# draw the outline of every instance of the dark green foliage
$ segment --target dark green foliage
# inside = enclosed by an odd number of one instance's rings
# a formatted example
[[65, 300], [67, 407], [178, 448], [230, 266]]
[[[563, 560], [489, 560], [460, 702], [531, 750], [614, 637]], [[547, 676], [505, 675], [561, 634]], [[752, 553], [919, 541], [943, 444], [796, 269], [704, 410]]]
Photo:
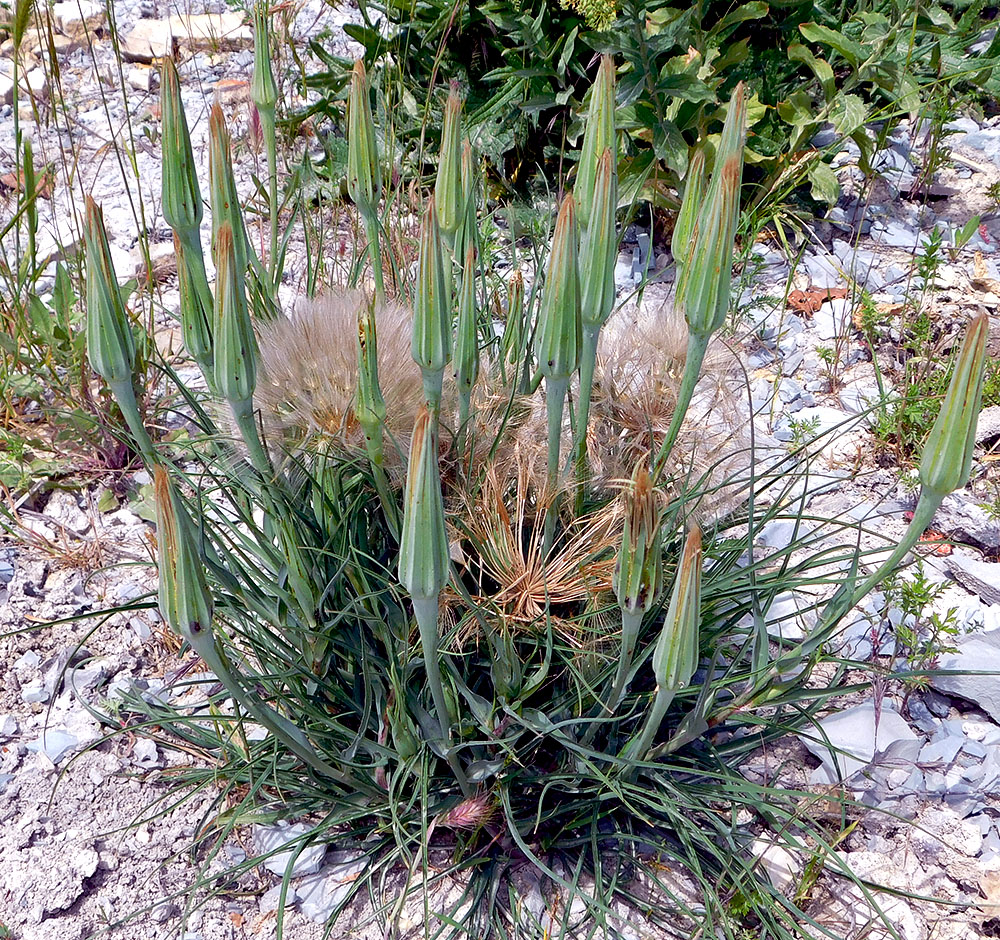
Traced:
[[[972, 57], [966, 50], [984, 27], [987, 11], [983, 1], [922, 6], [891, 2], [766, 2], [680, 4], [623, 0], [611, 30], [592, 32], [582, 17], [553, 0], [492, 0], [481, 4], [428, 0], [378, 0], [362, 6], [362, 15], [384, 14], [391, 25], [386, 39], [372, 26], [346, 29], [361, 42], [403, 153], [422, 166], [424, 147], [435, 137], [443, 97], [434, 93], [442, 75], [457, 76], [467, 96], [466, 114], [471, 134], [504, 189], [539, 188], [572, 170], [566, 152], [580, 133], [583, 98], [600, 52], [614, 54], [618, 68], [619, 128], [625, 131], [620, 171], [622, 204], [639, 198], [674, 207], [692, 147], [718, 133], [723, 107], [737, 81], [747, 81], [751, 93], [749, 154], [743, 201], [752, 205], [789, 198], [789, 186], [809, 185], [813, 200], [831, 204], [838, 196], [836, 178], [810, 140], [823, 123], [831, 123], [842, 138], [854, 137], [866, 162], [873, 148], [864, 123], [894, 120], [918, 112], [941, 88], [989, 90], [1000, 50], [995, 41], [985, 53]], [[337, 95], [346, 64], [325, 56], [329, 69], [307, 81], [332, 95], [322, 105], [327, 115], [338, 117]]]

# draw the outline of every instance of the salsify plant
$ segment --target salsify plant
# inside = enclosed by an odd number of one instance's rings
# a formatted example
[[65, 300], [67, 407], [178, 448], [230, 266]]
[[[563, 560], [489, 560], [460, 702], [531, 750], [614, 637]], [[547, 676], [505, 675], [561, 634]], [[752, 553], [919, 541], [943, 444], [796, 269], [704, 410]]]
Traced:
[[[382, 274], [381, 172], [364, 69], [358, 62], [350, 88], [349, 190], [364, 221], [375, 291], [335, 290], [286, 316], [273, 314], [275, 276], [248, 253], [221, 113], [212, 120], [212, 246], [218, 275], [210, 289], [200, 251], [201, 201], [172, 65], [164, 82], [164, 211], [177, 236], [183, 333], [208, 391], [188, 389], [170, 369], [192, 423], [191, 445], [158, 442], [143, 427], [131, 385], [132, 349], [98, 207], [88, 207], [88, 309], [91, 365], [110, 385], [155, 479], [160, 612], [210, 674], [200, 706], [166, 695], [131, 705], [213, 762], [174, 770], [177, 786], [212, 795], [203, 834], [223, 837], [238, 825], [292, 817], [313, 823], [291, 854], [314, 842], [329, 842], [357, 863], [336, 915], [362, 889], [386, 930], [404, 929], [409, 893], [418, 893], [420, 935], [616, 936], [638, 915], [659, 935], [788, 937], [804, 927], [834, 935], [770, 883], [751, 846], [762, 830], [792, 850], [837, 862], [823, 829], [798, 811], [803, 794], [749, 782], [737, 770], [749, 751], [804, 724], [837, 692], [850, 665], [830, 651], [843, 615], [905, 558], [945, 494], [966, 482], [983, 371], [986, 320], [973, 322], [921, 465], [922, 494], [912, 525], [889, 559], [877, 564], [859, 547], [857, 523], [809, 519], [802, 459], [754, 450], [735, 401], [718, 336], [728, 305], [747, 108], [742, 86], [729, 103], [716, 153], [698, 155], [674, 241], [682, 266], [677, 309], [613, 316], [617, 201], [614, 69], [604, 61], [595, 86], [573, 190], [560, 203], [546, 268], [526, 282], [519, 271], [495, 297], [475, 221], [485, 209], [456, 89], [450, 91], [439, 180], [421, 218], [417, 274], [408, 294], [388, 298]], [[793, 588], [811, 597], [816, 624], [803, 639], [771, 639], [764, 626], [771, 600]], [[815, 532], [766, 557], [754, 553], [754, 533], [783, 517]], [[203, 845], [211, 862], [223, 839]]]

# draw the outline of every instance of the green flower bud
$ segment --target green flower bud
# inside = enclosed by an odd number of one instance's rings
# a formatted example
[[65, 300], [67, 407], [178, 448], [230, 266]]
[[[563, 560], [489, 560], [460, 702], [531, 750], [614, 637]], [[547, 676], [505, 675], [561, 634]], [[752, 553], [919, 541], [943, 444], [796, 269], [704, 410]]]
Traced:
[[352, 73], [347, 106], [347, 141], [348, 145], [347, 176], [348, 193], [362, 214], [375, 216], [381, 194], [381, 175], [373, 121], [370, 104], [368, 83], [363, 60], [355, 60]]
[[413, 599], [435, 599], [448, 581], [449, 555], [438, 463], [437, 425], [427, 408], [423, 406], [418, 414], [412, 435], [404, 500], [404, 511], [398, 569], [400, 582]]
[[548, 379], [568, 379], [578, 367], [582, 332], [578, 259], [578, 236], [574, 197], [568, 194], [564, 199], [556, 222], [543, 294], [535, 343], [535, 350], [541, 374]]
[[176, 232], [185, 233], [200, 226], [203, 215], [203, 207], [187, 120], [182, 103], [177, 69], [172, 57], [162, 59], [161, 85], [162, 211], [167, 222]]
[[231, 162], [230, 137], [221, 108], [217, 103], [212, 106], [209, 117], [210, 144], [209, 157], [210, 198], [212, 211], [212, 247], [216, 265], [220, 266], [218, 241], [220, 229], [226, 224], [230, 228], [236, 267], [242, 281], [248, 266], [248, 242]]
[[434, 196], [429, 199], [424, 215], [420, 234], [417, 281], [414, 302], [414, 313], [411, 349], [412, 357], [423, 372], [425, 392], [429, 406], [435, 411], [439, 406], [444, 369], [451, 357], [451, 298], [438, 225]]
[[[671, 238], [671, 250], [678, 272], [678, 281], [682, 280], [680, 273], [687, 258], [696, 222], [702, 206], [705, 183], [705, 158], [703, 149], [699, 147], [691, 158], [685, 180], [684, 193]], [[680, 305], [683, 299], [678, 295], [675, 302]]]
[[87, 269], [86, 292], [87, 320], [87, 351], [92, 367], [109, 385], [131, 384], [136, 352], [134, 340], [120, 292], [110, 253], [102, 212], [89, 195], [86, 199], [86, 216], [85, 239]]
[[677, 290], [684, 302], [685, 316], [692, 334], [707, 336], [715, 332], [725, 320], [729, 306], [733, 247], [739, 215], [740, 197], [747, 115], [747, 103], [744, 84], [739, 82], [732, 97], [716, 157], [716, 162], [705, 200], [691, 234]]
[[202, 301], [202, 296], [199, 292], [196, 279], [199, 275], [204, 278], [203, 259], [198, 259], [196, 268], [192, 268], [191, 258], [179, 235], [174, 232], [174, 244], [178, 275], [178, 282], [180, 297], [180, 311], [181, 331], [185, 349], [206, 370], [212, 369], [213, 351], [212, 323]]
[[648, 611], [655, 602], [662, 588], [662, 543], [659, 515], [655, 494], [649, 474], [644, 464], [640, 462], [633, 473], [632, 484], [628, 494], [625, 525], [613, 581], [614, 590], [620, 607], [629, 614]]
[[983, 388], [989, 324], [987, 315], [981, 312], [971, 323], [955, 362], [952, 377], [936, 420], [924, 445], [919, 470], [920, 481], [925, 490], [934, 495], [942, 497], [966, 485], [970, 473]]
[[613, 56], [603, 54], [597, 76], [591, 91], [575, 185], [579, 206], [580, 222], [585, 228], [589, 226], [595, 192], [598, 165], [603, 154], [609, 148], [612, 152], [612, 162], [617, 163], [617, 148], [615, 122], [615, 68]]
[[259, 113], [263, 115], [270, 115], [273, 120], [278, 94], [273, 74], [269, 41], [268, 13], [266, 0], [258, 0], [253, 9], [254, 65], [251, 82], [251, 97]]
[[154, 470], [154, 489], [156, 508], [159, 588], [158, 597], [160, 611], [166, 623], [194, 647], [199, 648], [211, 629], [213, 616], [213, 600], [207, 586], [204, 570], [198, 551], [194, 529], [164, 468], [158, 464]]
[[218, 233], [215, 333], [215, 383], [219, 394], [229, 402], [246, 402], [252, 399], [256, 381], [256, 344], [246, 300], [243, 271], [237, 266], [232, 229], [224, 222]]
[[463, 258], [469, 245], [475, 243], [477, 234], [477, 217], [475, 155], [469, 139], [465, 138], [462, 143], [461, 166], [461, 178], [463, 197], [463, 209], [459, 226], [454, 238], [455, 259]]
[[373, 308], [366, 304], [359, 310], [358, 329], [358, 384], [355, 407], [356, 414], [366, 438], [366, 444], [375, 464], [381, 465], [382, 442], [387, 410], [379, 382], [376, 325]]
[[479, 368], [479, 350], [477, 328], [477, 314], [475, 292], [475, 273], [476, 253], [474, 245], [469, 245], [466, 253], [459, 298], [455, 350], [455, 378], [460, 396], [469, 396], [478, 376]]
[[525, 351], [524, 282], [521, 271], [515, 271], [511, 277], [508, 286], [508, 302], [506, 319], [501, 344], [504, 360], [512, 365], [520, 362]]
[[652, 667], [658, 690], [676, 691], [688, 685], [697, 668], [698, 660], [700, 620], [700, 586], [702, 562], [702, 539], [700, 530], [696, 525], [690, 531], [685, 542], [666, 617], [652, 657]]
[[461, 140], [461, 117], [462, 103], [458, 93], [456, 83], [452, 84], [445, 107], [438, 169], [435, 186], [435, 196], [438, 222], [441, 233], [450, 244], [463, 218], [466, 207], [466, 199], [461, 176], [462, 151]]
[[589, 225], [583, 237], [580, 264], [582, 294], [581, 303], [582, 324], [600, 328], [607, 320], [614, 306], [615, 294], [614, 272], [618, 245], [615, 218], [617, 203], [617, 178], [612, 150], [606, 149], [599, 161]]

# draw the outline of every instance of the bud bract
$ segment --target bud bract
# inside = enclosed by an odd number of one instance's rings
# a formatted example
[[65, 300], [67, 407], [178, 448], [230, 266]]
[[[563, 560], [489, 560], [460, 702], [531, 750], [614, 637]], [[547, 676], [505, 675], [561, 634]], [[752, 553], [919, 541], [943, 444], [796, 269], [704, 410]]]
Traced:
[[198, 551], [194, 529], [164, 468], [158, 464], [154, 470], [154, 488], [156, 508], [159, 586], [158, 605], [164, 620], [172, 629], [194, 646], [199, 646], [203, 637], [211, 630], [213, 614], [213, 601], [206, 582], [204, 570]]
[[581, 317], [584, 325], [603, 326], [613, 309], [615, 297], [614, 271], [618, 245], [615, 219], [617, 204], [617, 177], [612, 150], [606, 149], [599, 161], [589, 223], [583, 236], [580, 262], [581, 284]]
[[361, 213], [374, 216], [381, 196], [381, 177], [374, 126], [370, 104], [368, 82], [363, 60], [355, 60], [352, 73], [347, 108], [347, 185], [349, 194]]
[[647, 612], [655, 602], [662, 588], [662, 545], [659, 515], [654, 489], [648, 472], [644, 464], [640, 463], [635, 469], [627, 498], [625, 524], [614, 576], [613, 586], [620, 606], [627, 613]]
[[162, 60], [161, 83], [162, 211], [166, 221], [177, 233], [199, 228], [203, 215], [203, 207], [187, 120], [182, 103], [178, 73], [173, 59], [168, 56]]
[[438, 223], [441, 232], [450, 244], [463, 218], [466, 206], [466, 200], [462, 184], [461, 171], [462, 158], [461, 117], [462, 102], [455, 85], [453, 83], [445, 107], [437, 176], [435, 186], [435, 195]]
[[617, 148], [615, 124], [615, 68], [613, 56], [603, 54], [595, 82], [592, 88], [586, 119], [584, 134], [577, 171], [575, 185], [579, 206], [580, 223], [585, 227], [589, 226], [599, 162], [605, 150], [612, 150], [612, 162], [617, 163]]
[[119, 288], [110, 253], [102, 212], [89, 195], [86, 199], [86, 216], [85, 239], [87, 267], [86, 292], [87, 318], [87, 345], [88, 357], [94, 370], [112, 386], [118, 383], [131, 383], [135, 360], [135, 344]]
[[400, 546], [398, 573], [400, 582], [413, 598], [436, 598], [448, 580], [449, 555], [438, 463], [437, 425], [427, 407], [422, 407], [418, 414], [412, 435], [404, 499], [404, 512]]
[[233, 235], [228, 223], [223, 223], [218, 233], [214, 366], [216, 389], [229, 402], [246, 402], [252, 398], [256, 381], [256, 344], [246, 300], [243, 271], [237, 267]]
[[700, 625], [700, 586], [702, 562], [702, 541], [700, 529], [695, 525], [686, 538], [664, 624], [653, 652], [652, 667], [657, 686], [659, 690], [675, 691], [686, 687], [697, 669]]
[[474, 246], [469, 244], [466, 254], [458, 303], [458, 312], [454, 361], [456, 382], [460, 396], [469, 396], [478, 376], [479, 366], [479, 355], [477, 325], [477, 313], [475, 293], [475, 271], [476, 254]]
[[578, 235], [574, 197], [568, 194], [564, 199], [556, 222], [539, 316], [535, 347], [539, 370], [545, 378], [569, 378], [578, 366], [582, 332], [578, 259]]
[[734, 241], [739, 215], [740, 197], [746, 128], [747, 104], [744, 84], [740, 82], [734, 91], [723, 130], [709, 187], [690, 238], [677, 290], [683, 298], [685, 316], [692, 334], [707, 336], [715, 332], [724, 322], [729, 306]]
[[432, 196], [428, 201], [421, 226], [411, 348], [412, 357], [424, 373], [425, 393], [432, 408], [437, 409], [440, 399], [441, 381], [444, 369], [451, 357], [451, 297], [435, 207], [435, 201]]

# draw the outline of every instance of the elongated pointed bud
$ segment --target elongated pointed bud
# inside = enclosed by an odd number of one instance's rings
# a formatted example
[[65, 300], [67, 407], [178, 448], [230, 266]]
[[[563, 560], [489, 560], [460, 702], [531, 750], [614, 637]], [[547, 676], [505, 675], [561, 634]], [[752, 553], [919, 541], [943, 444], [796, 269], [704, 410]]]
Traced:
[[644, 463], [640, 463], [635, 469], [627, 498], [625, 524], [613, 580], [615, 594], [622, 610], [631, 614], [648, 611], [656, 601], [662, 588], [662, 541], [659, 514], [654, 489]]
[[91, 197], [87, 195], [85, 238], [87, 268], [86, 291], [87, 317], [87, 350], [91, 366], [112, 388], [120, 383], [131, 383], [134, 368], [136, 349], [112, 261], [102, 211]]
[[236, 267], [242, 277], [247, 270], [248, 258], [247, 236], [238, 197], [231, 159], [231, 140], [221, 107], [216, 103], [211, 109], [209, 119], [210, 142], [209, 155], [210, 198], [212, 213], [212, 247], [216, 265], [219, 266], [219, 233], [224, 224], [230, 227]]
[[272, 67], [269, 37], [268, 13], [266, 0], [258, 0], [253, 9], [254, 66], [251, 81], [251, 97], [260, 115], [273, 121], [278, 94]]
[[[671, 250], [678, 272], [678, 283], [682, 278], [681, 272], [686, 262], [696, 222], [703, 203], [705, 183], [705, 161], [704, 150], [699, 147], [694, 153], [689, 163], [681, 206], [676, 219], [671, 239]], [[680, 305], [683, 301], [678, 292], [675, 302]]]
[[581, 316], [583, 324], [600, 328], [606, 322], [614, 306], [615, 294], [614, 271], [618, 246], [615, 219], [617, 204], [617, 176], [612, 151], [606, 148], [599, 161], [589, 225], [583, 237], [580, 264], [582, 294], [581, 301]]
[[159, 588], [158, 596], [159, 608], [166, 623], [193, 646], [198, 646], [211, 629], [213, 614], [213, 600], [207, 586], [204, 570], [198, 551], [194, 529], [164, 468], [158, 464], [154, 470], [154, 490], [156, 506]]
[[535, 348], [541, 374], [548, 379], [568, 379], [578, 367], [582, 331], [580, 297], [580, 280], [578, 262], [578, 233], [574, 197], [568, 194], [564, 199], [556, 222], [539, 317]]
[[611, 149], [613, 162], [617, 164], [617, 148], [615, 122], [615, 68], [613, 56], [603, 54], [591, 94], [586, 119], [584, 137], [577, 169], [575, 188], [579, 204], [580, 223], [584, 227], [589, 226], [599, 162], [605, 150]]
[[381, 195], [381, 174], [373, 120], [370, 104], [368, 82], [363, 60], [355, 60], [352, 73], [347, 106], [347, 140], [348, 144], [347, 181], [349, 194], [361, 213], [371, 216], [375, 215]]
[[523, 274], [519, 271], [515, 271], [511, 277], [508, 286], [508, 297], [507, 314], [501, 342], [501, 347], [505, 361], [512, 365], [520, 362], [525, 353], [526, 337], [525, 339], [524, 285]]
[[432, 410], [436, 410], [440, 404], [441, 387], [444, 369], [451, 357], [451, 299], [438, 223], [434, 197], [428, 200], [421, 227], [411, 349], [412, 356], [424, 374], [425, 395]]
[[477, 326], [477, 313], [475, 293], [476, 255], [474, 246], [468, 245], [461, 280], [461, 288], [459, 299], [454, 362], [456, 383], [460, 396], [469, 397], [478, 376], [479, 368], [479, 356]]
[[981, 312], [971, 323], [955, 362], [952, 377], [936, 420], [924, 445], [919, 470], [920, 481], [925, 490], [934, 495], [942, 497], [966, 485], [970, 473], [983, 388], [989, 324], [987, 315]]
[[206, 311], [195, 279], [199, 271], [204, 278], [203, 260], [197, 259], [198, 268], [192, 269], [192, 260], [180, 236], [175, 232], [173, 237], [177, 265], [180, 300], [180, 309], [181, 331], [185, 349], [204, 369], [212, 368], [213, 348], [213, 331], [212, 322], [209, 317], [211, 311]]
[[178, 73], [173, 58], [162, 59], [161, 82], [162, 209], [164, 218], [175, 232], [184, 233], [199, 227], [203, 216], [203, 206], [188, 125], [182, 103]]
[[388, 411], [381, 390], [379, 381], [376, 324], [373, 308], [367, 304], [359, 311], [358, 332], [358, 384], [355, 408], [356, 415], [364, 433], [369, 452], [374, 462], [381, 463], [376, 457], [381, 455], [384, 425]]
[[683, 297], [685, 316], [692, 333], [701, 336], [711, 335], [724, 323], [729, 305], [734, 241], [739, 216], [740, 196], [746, 132], [747, 106], [745, 87], [741, 81], [737, 86], [732, 97], [721, 137], [711, 181], [690, 239], [677, 292]]
[[652, 657], [652, 668], [658, 689], [672, 691], [686, 687], [697, 669], [698, 661], [700, 621], [700, 585], [702, 562], [702, 538], [700, 529], [694, 525], [686, 538], [666, 617]]
[[470, 244], [475, 245], [477, 241], [477, 206], [475, 154], [468, 138], [463, 138], [461, 160], [461, 179], [463, 207], [457, 232], [454, 237], [454, 257], [458, 260], [463, 259]]
[[243, 274], [236, 261], [233, 234], [227, 222], [218, 231], [215, 333], [215, 381], [218, 392], [229, 402], [246, 402], [252, 399], [256, 381], [256, 344], [246, 300]]
[[412, 435], [404, 500], [404, 511], [398, 568], [399, 580], [412, 598], [434, 599], [448, 582], [449, 555], [438, 463], [437, 424], [426, 407], [422, 407], [418, 414]]
[[453, 82], [445, 105], [438, 169], [435, 186], [435, 195], [438, 223], [441, 232], [450, 245], [465, 212], [465, 200], [461, 177], [461, 115], [462, 103], [455, 83]]

